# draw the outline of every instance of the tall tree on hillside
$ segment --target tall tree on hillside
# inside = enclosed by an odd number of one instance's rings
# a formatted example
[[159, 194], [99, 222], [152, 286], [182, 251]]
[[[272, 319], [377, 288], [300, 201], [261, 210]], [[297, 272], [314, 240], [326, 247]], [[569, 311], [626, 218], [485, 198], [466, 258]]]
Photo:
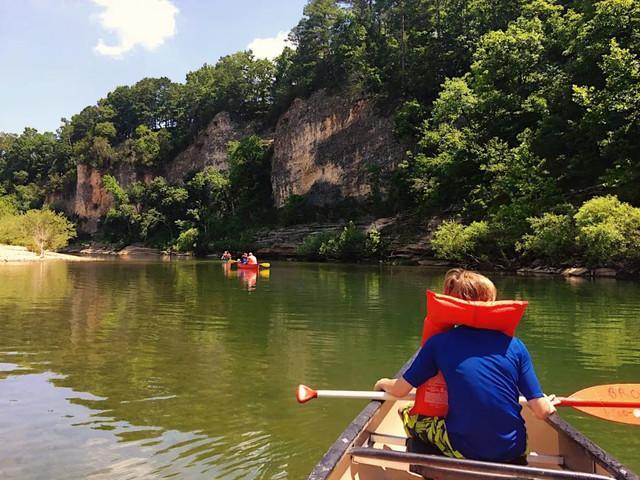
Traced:
[[346, 13], [337, 0], [309, 0], [303, 11], [304, 18], [293, 28], [290, 38], [296, 47], [296, 53], [292, 75], [295, 79], [297, 94], [305, 95], [317, 88], [334, 85], [344, 79], [343, 72], [336, 63], [332, 54], [334, 50], [334, 29], [344, 21]]

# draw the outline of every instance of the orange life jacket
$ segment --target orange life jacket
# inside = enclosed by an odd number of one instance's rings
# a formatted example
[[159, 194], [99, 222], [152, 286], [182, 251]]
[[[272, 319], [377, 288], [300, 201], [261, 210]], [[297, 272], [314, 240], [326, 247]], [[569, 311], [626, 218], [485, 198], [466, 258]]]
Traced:
[[[528, 305], [528, 301], [496, 301], [492, 302], [468, 301], [427, 290], [427, 315], [424, 320], [423, 326], [422, 345], [433, 335], [447, 331], [457, 325], [462, 325], [484, 329], [496, 330], [512, 337]], [[416, 400], [413, 408], [410, 413], [431, 416], [446, 416], [448, 409], [448, 399], [447, 386], [441, 371], [416, 390]]]

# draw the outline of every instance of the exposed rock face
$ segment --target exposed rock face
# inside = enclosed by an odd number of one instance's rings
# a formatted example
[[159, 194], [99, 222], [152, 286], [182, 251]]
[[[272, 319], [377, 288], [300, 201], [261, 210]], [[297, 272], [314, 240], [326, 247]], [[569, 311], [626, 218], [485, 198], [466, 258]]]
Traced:
[[168, 165], [166, 173], [167, 180], [173, 183], [180, 182], [187, 173], [194, 171], [202, 171], [206, 166], [211, 166], [220, 171], [228, 171], [228, 143], [233, 140], [238, 140], [254, 133], [251, 126], [241, 125], [233, 120], [227, 112], [221, 112], [214, 117], [205, 130], [199, 133], [195, 140]]
[[[140, 173], [130, 164], [121, 163], [107, 170], [107, 171], [86, 165], [78, 165], [75, 195], [70, 198], [63, 196], [51, 196], [50, 203], [55, 203], [68, 212], [80, 216], [79, 230], [88, 233], [96, 233], [99, 222], [112, 205], [113, 198], [105, 189], [102, 182], [103, 175], [110, 174], [114, 176], [122, 187], [126, 187], [136, 180], [148, 183], [154, 178], [150, 172]], [[223, 171], [228, 169], [227, 149], [229, 141], [240, 139], [253, 133], [250, 126], [242, 126], [233, 121], [227, 112], [222, 112], [215, 116], [206, 129], [199, 134], [195, 141], [175, 158], [168, 166], [165, 176], [169, 182], [180, 182], [187, 172], [203, 170], [208, 165], [217, 169]]]
[[[278, 122], [275, 133], [271, 180], [276, 207], [282, 207], [291, 195], [305, 196], [310, 205], [331, 206], [346, 198], [364, 200], [372, 191], [370, 169], [373, 165], [383, 174], [393, 169], [401, 159], [405, 148], [393, 137], [391, 119], [379, 114], [371, 99], [331, 96], [321, 90], [306, 100], [297, 99]], [[230, 141], [244, 138], [257, 132], [256, 125], [237, 123], [225, 112], [218, 113], [196, 139], [167, 166], [164, 175], [170, 183], [180, 183], [188, 172], [200, 171], [209, 166], [221, 171], [228, 170], [228, 145]], [[106, 171], [85, 165], [78, 165], [76, 190], [74, 198], [58, 199], [67, 209], [81, 218], [80, 227], [85, 232], [96, 233], [100, 219], [106, 214], [113, 200], [102, 184], [102, 178], [105, 173], [113, 174], [124, 188], [136, 180], [151, 181], [151, 174], [138, 174], [131, 164], [122, 163]]]
[[345, 198], [364, 199], [372, 192], [369, 171], [370, 166], [375, 166], [386, 172], [393, 169], [402, 157], [404, 149], [393, 136], [391, 120], [378, 114], [372, 101], [366, 98], [349, 99], [339, 96], [329, 96], [325, 91], [319, 91], [306, 100], [296, 99], [286, 113], [280, 118], [276, 127], [272, 168], [272, 187], [276, 207], [282, 207], [291, 195], [305, 196], [310, 204], [318, 206], [332, 205]]
[[82, 164], [77, 164], [77, 174], [76, 189], [72, 212], [80, 217], [79, 229], [87, 233], [93, 233], [97, 232], [99, 219], [104, 216], [112, 205], [113, 200], [112, 196], [104, 187], [102, 180], [104, 174], [108, 173], [114, 176], [122, 187], [126, 187], [136, 180], [150, 181], [151, 177], [148, 174], [139, 179], [133, 165], [122, 163], [107, 172], [91, 166]]

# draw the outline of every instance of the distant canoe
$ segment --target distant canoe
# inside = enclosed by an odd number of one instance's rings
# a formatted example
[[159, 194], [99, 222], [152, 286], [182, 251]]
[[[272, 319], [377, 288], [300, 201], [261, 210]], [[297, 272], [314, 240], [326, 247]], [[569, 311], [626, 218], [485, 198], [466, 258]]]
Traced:
[[261, 267], [260, 266], [259, 264], [247, 264], [237, 263], [237, 268], [243, 270], [257, 270]]
[[[416, 480], [423, 478], [475, 480], [514, 478], [532, 480], [604, 480], [608, 479], [627, 480], [640, 480], [638, 476], [626, 468], [557, 415], [553, 415], [545, 421], [536, 419], [528, 407], [523, 408], [522, 413], [527, 426], [529, 445], [528, 466], [522, 466], [457, 459], [406, 452], [405, 444], [406, 436], [397, 410], [410, 402], [399, 400], [371, 401], [339, 437], [316, 466], [308, 478], [312, 480]], [[399, 374], [409, 366], [408, 362]]]

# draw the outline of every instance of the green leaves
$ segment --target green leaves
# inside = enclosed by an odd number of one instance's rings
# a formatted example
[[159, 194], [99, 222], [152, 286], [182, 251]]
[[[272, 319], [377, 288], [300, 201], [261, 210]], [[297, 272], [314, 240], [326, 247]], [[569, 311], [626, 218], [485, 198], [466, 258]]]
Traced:
[[584, 203], [574, 217], [578, 233], [576, 239], [579, 245], [584, 249], [586, 257], [590, 262], [597, 264], [606, 264], [613, 260], [631, 260], [640, 259], [640, 208], [633, 207], [627, 203], [621, 202], [614, 196], [607, 196], [603, 197], [596, 197]]
[[490, 232], [489, 225], [485, 222], [473, 222], [467, 226], [455, 221], [445, 221], [435, 231], [431, 243], [436, 257], [443, 259], [464, 262], [478, 262], [481, 255], [486, 253], [481, 247], [488, 239]]
[[0, 242], [24, 246], [44, 257], [45, 250], [55, 250], [66, 246], [69, 240], [76, 237], [75, 226], [62, 214], [45, 208], [41, 210], [30, 210], [23, 214], [8, 213], [0, 217]]

